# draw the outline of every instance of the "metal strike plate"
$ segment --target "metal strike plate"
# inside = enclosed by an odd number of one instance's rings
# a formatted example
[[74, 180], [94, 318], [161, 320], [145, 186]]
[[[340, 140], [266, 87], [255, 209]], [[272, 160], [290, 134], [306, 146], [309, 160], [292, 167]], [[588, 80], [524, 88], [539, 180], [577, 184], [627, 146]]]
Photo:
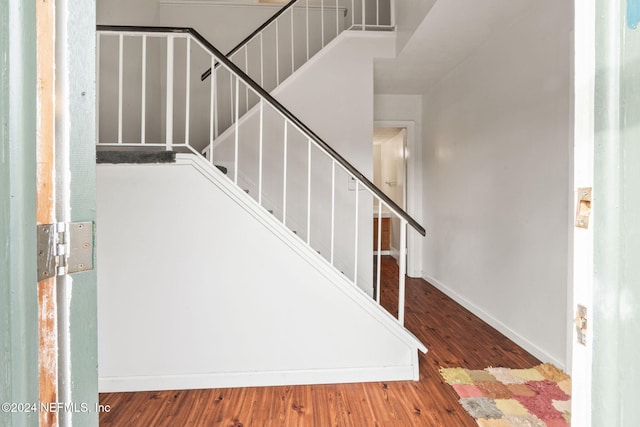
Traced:
[[589, 226], [589, 222], [591, 210], [592, 192], [592, 188], [578, 188], [578, 199], [577, 206], [576, 221], [575, 226], [581, 228], [587, 229]]
[[67, 260], [67, 274], [92, 270], [93, 268], [93, 222], [76, 222], [68, 224], [68, 229], [69, 237], [68, 241], [69, 245], [69, 256]]
[[578, 343], [586, 346], [587, 342], [586, 334], [588, 326], [587, 311], [587, 307], [580, 305], [578, 305], [577, 308], [576, 316], [574, 320], [576, 329], [577, 341]]

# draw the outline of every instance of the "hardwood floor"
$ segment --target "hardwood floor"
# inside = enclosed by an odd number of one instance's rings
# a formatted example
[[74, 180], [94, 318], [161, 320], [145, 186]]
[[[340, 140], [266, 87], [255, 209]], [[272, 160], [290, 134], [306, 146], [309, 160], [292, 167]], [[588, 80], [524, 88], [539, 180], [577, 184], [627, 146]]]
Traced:
[[[429, 349], [428, 354], [420, 354], [420, 381], [399, 382], [222, 389], [216, 389], [100, 394], [100, 404], [110, 406], [110, 412], [100, 413], [101, 426], [176, 426], [273, 427], [278, 426], [319, 427], [392, 427], [429, 426], [440, 427], [477, 426], [476, 422], [462, 409], [452, 388], [443, 383], [438, 371], [439, 367], [462, 367], [479, 370], [492, 365], [524, 369], [541, 363], [521, 348], [423, 280], [408, 278], [406, 286], [406, 325]], [[397, 266], [392, 258], [384, 257], [382, 262], [381, 287], [381, 302], [393, 312], [397, 312]]]

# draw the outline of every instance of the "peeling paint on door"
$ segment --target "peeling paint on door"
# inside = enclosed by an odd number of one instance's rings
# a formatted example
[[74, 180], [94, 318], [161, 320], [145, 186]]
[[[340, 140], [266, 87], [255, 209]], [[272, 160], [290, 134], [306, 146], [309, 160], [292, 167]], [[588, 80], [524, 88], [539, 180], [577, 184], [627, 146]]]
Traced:
[[627, 0], [627, 24], [630, 29], [636, 29], [640, 23], [640, 0]]

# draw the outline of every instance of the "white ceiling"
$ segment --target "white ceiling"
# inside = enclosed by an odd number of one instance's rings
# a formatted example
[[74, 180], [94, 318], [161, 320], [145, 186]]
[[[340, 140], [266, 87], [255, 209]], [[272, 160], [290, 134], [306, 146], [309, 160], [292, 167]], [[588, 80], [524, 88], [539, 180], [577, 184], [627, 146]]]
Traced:
[[[406, 46], [396, 59], [381, 59], [375, 61], [375, 94], [422, 94], [465, 59], [478, 47], [486, 41], [495, 26], [513, 21], [533, 0], [437, 0]], [[397, 5], [402, 8], [402, 0]]]

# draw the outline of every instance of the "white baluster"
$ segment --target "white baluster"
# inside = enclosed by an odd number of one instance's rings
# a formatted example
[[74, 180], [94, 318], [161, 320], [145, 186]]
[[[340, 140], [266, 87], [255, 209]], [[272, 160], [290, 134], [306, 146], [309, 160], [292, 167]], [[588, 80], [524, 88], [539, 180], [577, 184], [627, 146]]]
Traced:
[[310, 57], [309, 40], [309, 32], [310, 34], [309, 27], [309, 0], [306, 0], [306, 60], [308, 61]]
[[263, 140], [264, 118], [264, 100], [260, 97], [259, 123], [259, 167], [258, 176], [259, 174], [258, 183], [258, 203], [262, 206], [262, 197], [263, 175]]
[[275, 21], [276, 39], [276, 57], [275, 55], [276, 63], [276, 87], [279, 86], [280, 82], [279, 57], [279, 24], [278, 26], [279, 21], [277, 20]]
[[239, 90], [239, 80], [236, 76], [235, 83], [235, 154], [234, 177], [234, 182], [237, 186], [238, 180], [239, 153]]
[[191, 84], [190, 86], [191, 58], [191, 39], [189, 36], [186, 40], [186, 80], [185, 85], [186, 89], [185, 100], [185, 144], [189, 146], [190, 114], [190, 92]]
[[382, 202], [378, 197], [378, 219], [377, 223], [378, 229], [377, 238], [377, 263], [376, 292], [376, 299], [378, 304], [380, 303], [381, 279], [381, 254], [382, 250], [381, 246], [382, 242]]
[[214, 130], [214, 103], [216, 94], [215, 91], [215, 58], [211, 55], [211, 73], [210, 77], [211, 81], [210, 94], [210, 116], [209, 143], [209, 160], [213, 165], [213, 152]]
[[325, 35], [324, 16], [324, 0], [321, 0], [321, 46], [324, 47], [325, 45]]
[[291, 73], [292, 75], [295, 71], [295, 56], [294, 35], [294, 8], [292, 7], [290, 8], [291, 24]]
[[98, 109], [98, 113], [96, 115], [96, 143], [99, 144], [100, 142], [100, 87], [100, 62], [101, 54], [100, 56], [101, 33], [97, 31], [96, 38], [96, 53], [97, 57], [96, 70], [96, 105]]
[[405, 293], [406, 259], [406, 243], [407, 221], [401, 218], [400, 230], [399, 273], [399, 290], [398, 313], [399, 324], [404, 325], [405, 303]]
[[396, 10], [395, 7], [395, 0], [390, 0], [390, 26], [395, 27], [396, 18], [395, 17]]
[[311, 245], [310, 235], [311, 231], [311, 156], [312, 142], [310, 138], [308, 141], [308, 156], [307, 187], [307, 244]]
[[286, 118], [284, 121], [284, 130], [283, 153], [284, 151], [283, 160], [283, 208], [282, 221], [284, 225], [286, 225], [287, 195], [287, 159], [288, 137], [288, 126]]
[[332, 160], [332, 175], [331, 208], [331, 240], [330, 257], [330, 261], [333, 266], [334, 260], [334, 254], [335, 232], [335, 167], [336, 163], [335, 160]]
[[119, 34], [119, 58], [118, 81], [118, 144], [122, 144], [123, 120], [123, 64], [124, 60], [123, 56], [123, 34]]
[[357, 284], [358, 272], [358, 258], [359, 236], [359, 182], [360, 181], [356, 180], [356, 184], [355, 191], [356, 189], [355, 204], [355, 229], [354, 244], [355, 248], [354, 259], [354, 284], [358, 285]]
[[[229, 91], [230, 97], [230, 106], [231, 120], [233, 124], [234, 122], [234, 116], [235, 118], [234, 110], [235, 112], [234, 105], [234, 82], [233, 78], [234, 76], [231, 71], [232, 70], [227, 70], [229, 71], [230, 83], [230, 93]], [[237, 102], [238, 98], [236, 95], [235, 99]]]
[[361, 0], [362, 4], [362, 29], [363, 31], [366, 30], [366, 1], [368, 0]]
[[260, 36], [260, 76], [261, 86], [264, 87], [264, 49], [263, 38], [263, 34], [261, 31]]
[[352, 0], [351, 14], [352, 20], [352, 27], [356, 26], [355, 25], [355, 0]]
[[215, 111], [214, 120], [214, 135], [216, 139], [219, 134], [219, 103], [218, 101], [220, 97], [218, 92], [217, 73], [214, 66], [216, 61], [212, 56], [212, 74], [211, 76], [214, 87], [213, 92], [214, 90], [214, 113]]
[[[245, 56], [245, 72], [249, 77], [249, 69], [248, 48], [248, 44], [244, 46]], [[249, 109], [249, 86], [245, 84], [245, 93], [246, 111], [250, 110]]]
[[146, 67], [147, 45], [147, 36], [146, 34], [142, 36], [142, 52], [141, 91], [141, 144], [146, 144]]
[[336, 5], [335, 3], [336, 11], [336, 37], [340, 34], [339, 25], [339, 0], [336, 0]]
[[166, 96], [166, 111], [165, 142], [167, 151], [171, 151], [173, 143], [173, 114], [174, 76], [174, 36], [168, 36], [167, 41], [167, 59]]

